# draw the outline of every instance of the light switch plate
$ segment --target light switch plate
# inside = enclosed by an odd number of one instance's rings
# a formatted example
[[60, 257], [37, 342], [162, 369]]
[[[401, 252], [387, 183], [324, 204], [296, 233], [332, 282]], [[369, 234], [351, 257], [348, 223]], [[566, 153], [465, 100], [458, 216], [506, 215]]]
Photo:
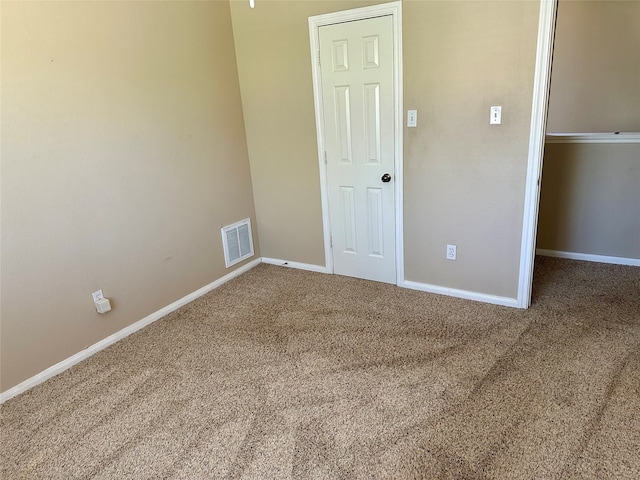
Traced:
[[407, 127], [416, 127], [417, 125], [417, 110], [408, 110], [407, 113]]
[[501, 106], [491, 106], [490, 109], [490, 124], [501, 124]]

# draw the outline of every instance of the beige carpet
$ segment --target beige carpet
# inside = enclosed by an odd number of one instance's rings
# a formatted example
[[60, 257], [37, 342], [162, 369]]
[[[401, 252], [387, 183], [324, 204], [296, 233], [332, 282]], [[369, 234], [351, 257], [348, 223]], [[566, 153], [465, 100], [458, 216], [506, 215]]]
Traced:
[[640, 479], [640, 269], [545, 258], [537, 259], [533, 307], [524, 311], [438, 296], [365, 281], [263, 265], [2, 406], [1, 479], [149, 478], [346, 479], [366, 478], [429, 479]]

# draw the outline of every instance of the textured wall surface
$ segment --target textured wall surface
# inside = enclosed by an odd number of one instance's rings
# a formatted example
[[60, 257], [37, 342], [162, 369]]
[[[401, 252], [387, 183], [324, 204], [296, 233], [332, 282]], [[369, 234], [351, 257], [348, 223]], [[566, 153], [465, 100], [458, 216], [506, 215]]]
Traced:
[[542, 249], [640, 259], [640, 144], [546, 144], [541, 196], [537, 247]]
[[548, 123], [548, 132], [607, 132], [622, 131], [635, 132], [640, 131], [640, 2], [611, 0], [590, 1], [559, 0], [558, 8]]
[[[2, 339], [2, 391], [10, 387], [226, 274], [219, 227], [249, 217], [255, 217], [228, 2], [2, 2]], [[113, 311], [101, 316], [96, 313], [90, 293], [100, 288], [112, 299]]]

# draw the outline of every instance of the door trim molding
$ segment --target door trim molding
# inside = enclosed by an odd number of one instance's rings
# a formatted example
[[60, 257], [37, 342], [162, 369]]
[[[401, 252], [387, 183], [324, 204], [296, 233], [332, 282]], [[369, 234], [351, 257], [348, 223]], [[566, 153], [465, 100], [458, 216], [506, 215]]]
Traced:
[[328, 273], [334, 273], [333, 257], [332, 257], [327, 178], [327, 171], [324, 159], [324, 119], [322, 107], [321, 71], [319, 67], [319, 27], [329, 25], [384, 16], [392, 16], [394, 43], [394, 62], [393, 67], [394, 89], [394, 131], [395, 141], [394, 192], [395, 214], [395, 242], [396, 286], [404, 283], [403, 218], [403, 104], [402, 39], [402, 1], [388, 3], [309, 17], [309, 32], [317, 139], [324, 241], [325, 249], [325, 265]]
[[532, 286], [540, 195], [540, 191], [548, 105], [555, 30], [555, 23], [558, 0], [540, 0], [540, 6], [533, 94], [527, 170], [525, 189], [519, 277], [517, 300], [517, 306], [524, 309], [530, 307]]

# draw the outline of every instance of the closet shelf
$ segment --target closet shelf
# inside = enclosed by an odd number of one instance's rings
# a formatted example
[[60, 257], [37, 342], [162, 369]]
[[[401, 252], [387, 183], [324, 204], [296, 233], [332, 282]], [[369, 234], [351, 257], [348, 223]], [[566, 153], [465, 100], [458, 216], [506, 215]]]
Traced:
[[605, 133], [547, 133], [545, 140], [546, 143], [601, 143], [605, 144], [622, 143], [629, 144], [640, 143], [640, 132], [609, 132]]

